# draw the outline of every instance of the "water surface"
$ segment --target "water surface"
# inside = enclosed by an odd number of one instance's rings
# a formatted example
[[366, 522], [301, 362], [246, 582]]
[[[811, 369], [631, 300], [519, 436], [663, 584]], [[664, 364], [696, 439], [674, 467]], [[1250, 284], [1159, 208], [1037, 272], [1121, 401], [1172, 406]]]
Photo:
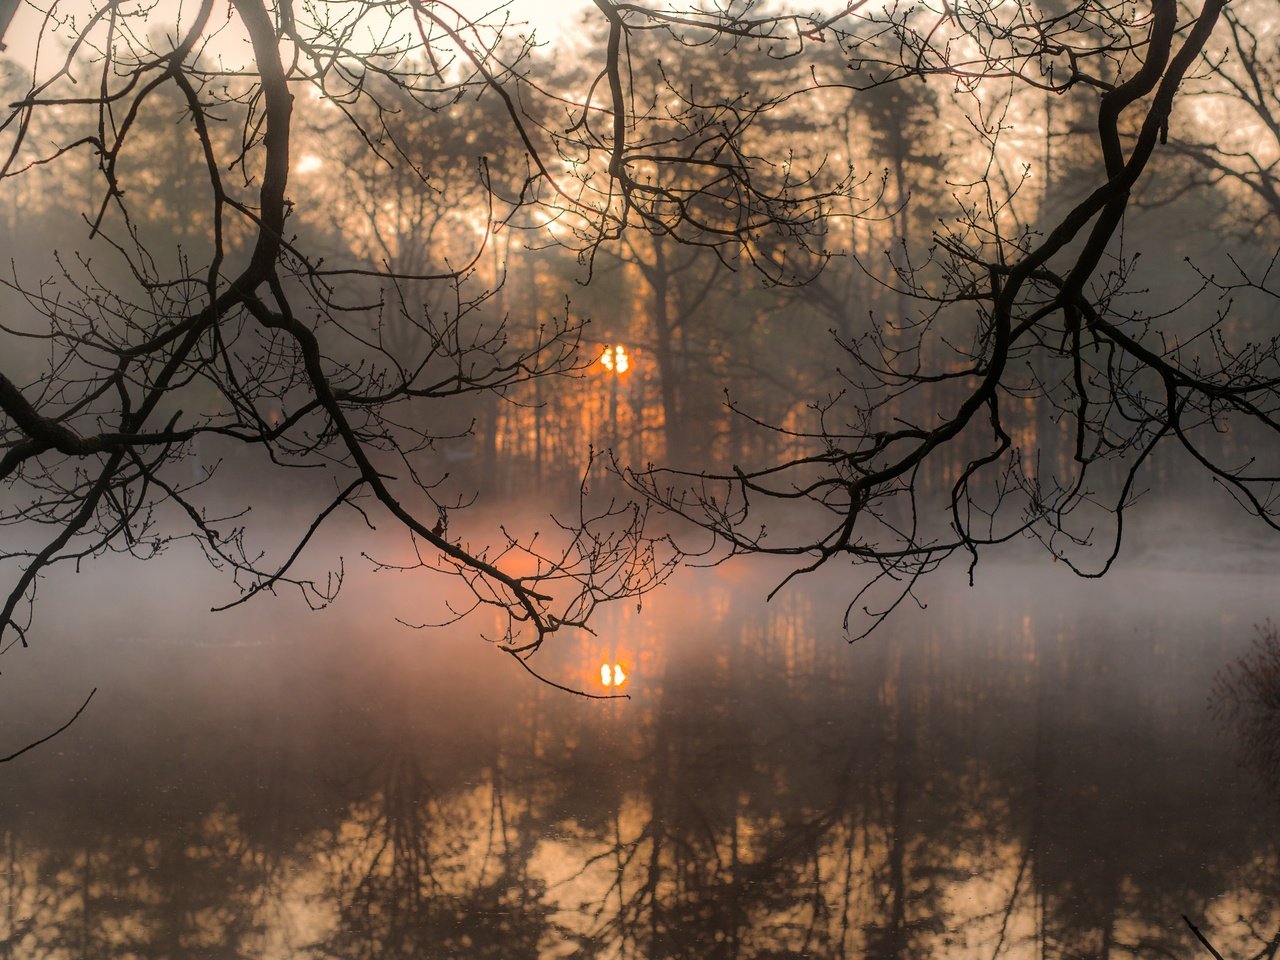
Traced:
[[411, 632], [393, 622], [402, 587], [380, 580], [317, 616], [280, 603], [220, 618], [189, 617], [159, 591], [139, 592], [129, 613], [87, 586], [64, 586], [53, 637], [5, 665], [5, 735], [15, 740], [61, 721], [94, 684], [100, 690], [83, 719], [49, 745], [0, 770], [0, 956], [52, 958], [809, 957], [1193, 957], [1199, 950], [1181, 918], [1190, 915], [1228, 956], [1257, 954], [1280, 927], [1279, 800], [1239, 728], [1214, 709], [1214, 678], [1244, 655], [1272, 609], [1280, 576], [1201, 563], [1134, 571], [1084, 583], [1051, 566], [984, 566], [973, 590], [954, 577], [925, 585], [926, 610], [904, 610], [869, 638], [849, 646], [840, 635], [839, 578], [808, 579], [765, 605], [762, 579], [737, 569], [697, 574], [635, 606], [610, 609], [591, 636], [544, 649], [534, 665], [555, 679], [601, 693], [601, 666], [622, 666], [630, 700], [585, 701], [536, 683], [464, 625], [447, 632]]

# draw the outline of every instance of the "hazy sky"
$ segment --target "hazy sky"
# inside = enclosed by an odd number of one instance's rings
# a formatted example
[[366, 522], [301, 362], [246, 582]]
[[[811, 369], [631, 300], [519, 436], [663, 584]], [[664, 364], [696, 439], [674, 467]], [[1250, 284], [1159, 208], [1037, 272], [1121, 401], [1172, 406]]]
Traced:
[[[467, 16], [492, 21], [500, 21], [504, 9], [515, 24], [528, 24], [541, 36], [549, 39], [558, 32], [574, 28], [581, 15], [592, 6], [589, 0], [509, 0], [505, 4], [499, 0], [456, 0], [450, 6]], [[29, 65], [34, 57], [39, 33], [47, 15], [83, 19], [89, 11], [103, 6], [96, 0], [23, 0], [5, 35], [5, 56]], [[189, 17], [197, 5], [191, 0], [157, 0], [149, 17], [157, 25], [173, 23], [184, 10]]]

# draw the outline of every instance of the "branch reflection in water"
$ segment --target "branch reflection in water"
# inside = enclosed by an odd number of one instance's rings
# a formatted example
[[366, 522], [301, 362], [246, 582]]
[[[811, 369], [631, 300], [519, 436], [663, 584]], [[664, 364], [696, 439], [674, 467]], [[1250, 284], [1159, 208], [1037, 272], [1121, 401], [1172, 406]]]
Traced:
[[[53, 958], [122, 957], [916, 957], [1196, 956], [1198, 948], [1180, 916], [1193, 914], [1225, 956], [1253, 955], [1280, 926], [1275, 794], [1240, 764], [1230, 725], [1214, 724], [1203, 708], [1216, 672], [1247, 651], [1266, 576], [1202, 579], [1122, 573], [1100, 584], [1064, 585], [1022, 570], [990, 568], [990, 585], [969, 592], [940, 581], [923, 616], [852, 647], [842, 643], [820, 592], [791, 591], [764, 607], [758, 586], [707, 573], [688, 596], [663, 593], [641, 611], [610, 609], [595, 638], [547, 652], [540, 665], [570, 683], [601, 683], [601, 665], [624, 664], [630, 700], [584, 701], [529, 682], [471, 639], [361, 636], [353, 625], [325, 637], [237, 646], [121, 641], [111, 646], [96, 724], [73, 727], [54, 753], [11, 774], [0, 802], [0, 956]], [[1115, 614], [1135, 594], [1154, 615]]]

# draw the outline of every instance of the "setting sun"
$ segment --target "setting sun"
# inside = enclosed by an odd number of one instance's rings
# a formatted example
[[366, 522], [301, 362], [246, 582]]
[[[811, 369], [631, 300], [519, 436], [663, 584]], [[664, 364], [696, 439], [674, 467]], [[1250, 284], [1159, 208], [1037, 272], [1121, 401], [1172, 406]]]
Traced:
[[609, 370], [621, 374], [626, 373], [630, 366], [630, 359], [625, 348], [619, 345], [606, 346], [599, 362]]
[[294, 168], [294, 172], [298, 174], [305, 174], [317, 171], [324, 166], [324, 162], [322, 158], [314, 154], [307, 153], [301, 156]]

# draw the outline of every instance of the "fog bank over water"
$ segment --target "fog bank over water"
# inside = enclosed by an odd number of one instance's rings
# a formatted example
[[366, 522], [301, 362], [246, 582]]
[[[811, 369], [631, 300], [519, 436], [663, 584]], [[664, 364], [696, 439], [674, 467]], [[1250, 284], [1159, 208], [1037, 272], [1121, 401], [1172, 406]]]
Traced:
[[[838, 561], [781, 585], [794, 565], [783, 559], [737, 558], [707, 570], [697, 558], [639, 602], [602, 606], [593, 624], [598, 636], [558, 634], [529, 662], [551, 678], [599, 694], [599, 680], [562, 673], [582, 649], [595, 651], [624, 635], [666, 655], [696, 638], [699, 649], [732, 642], [713, 625], [774, 618], [779, 610], [803, 606], [806, 632], [838, 664], [855, 662], [866, 645], [893, 645], [922, 632], [942, 630], [959, 610], [974, 620], [1004, 617], [1019, 604], [1034, 602], [1077, 625], [1089, 616], [1139, 629], [1179, 604], [1193, 609], [1228, 654], [1250, 640], [1252, 627], [1276, 616], [1273, 587], [1280, 574], [1280, 557], [1257, 524], [1222, 504], [1199, 500], [1142, 503], [1128, 516], [1125, 539], [1112, 573], [1098, 580], [1078, 577], [1035, 542], [1019, 539], [983, 555], [970, 574], [967, 556], [955, 555], [917, 582], [909, 596], [866, 641], [850, 645], [842, 625], [849, 603], [875, 570]], [[348, 659], [371, 672], [405, 657], [431, 663], [430, 676], [447, 675], [446, 688], [481, 696], [485, 689], [521, 687], [530, 679], [497, 647], [495, 621], [481, 612], [443, 629], [405, 626], [446, 622], [461, 596], [454, 580], [426, 571], [375, 571], [368, 557], [390, 563], [409, 563], [412, 552], [400, 534], [382, 535], [354, 522], [337, 522], [317, 538], [302, 569], [319, 580], [342, 573], [343, 587], [328, 608], [312, 611], [290, 587], [214, 613], [239, 595], [229, 577], [208, 567], [192, 544], [178, 544], [154, 561], [113, 557], [85, 563], [78, 573], [65, 566], [41, 581], [31, 647], [10, 649], [3, 661], [6, 696], [28, 701], [4, 720], [38, 730], [65, 710], [66, 701], [44, 695], [45, 682], [109, 689], [112, 683], [136, 684], [120, 674], [119, 661], [144, 648], [180, 660], [189, 654], [217, 664], [223, 657], [268, 663], [294, 649], [317, 662]], [[529, 507], [493, 515], [480, 510], [459, 515], [455, 535], [474, 544], [496, 536], [498, 527], [529, 532], [553, 527], [546, 516]], [[879, 613], [902, 592], [903, 584], [892, 581], [847, 611], [853, 627], [867, 624], [866, 609]], [[280, 553], [291, 545], [288, 524], [273, 533], [257, 528], [262, 547]], [[1102, 536], [1090, 555], [1102, 560], [1110, 549]], [[1008, 628], [1003, 619], [993, 619], [990, 630], [997, 635]], [[160, 686], [179, 686], [185, 669]], [[45, 677], [37, 683], [16, 682], [26, 675]]]

